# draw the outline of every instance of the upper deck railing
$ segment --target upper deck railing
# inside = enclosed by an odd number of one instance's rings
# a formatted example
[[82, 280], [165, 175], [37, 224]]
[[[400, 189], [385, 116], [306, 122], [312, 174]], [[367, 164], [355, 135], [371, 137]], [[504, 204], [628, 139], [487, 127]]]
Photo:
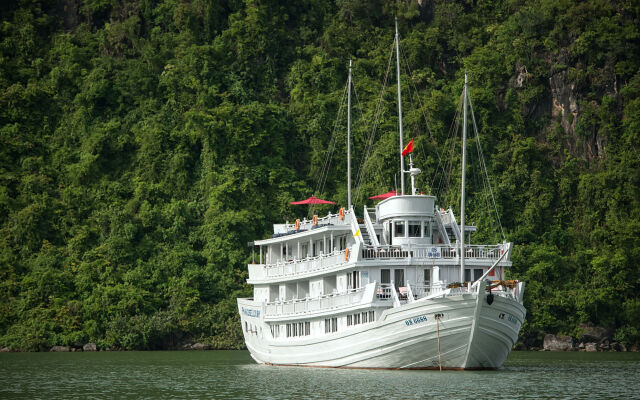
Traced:
[[[386, 259], [414, 258], [423, 259], [458, 259], [459, 247], [426, 245], [422, 246], [414, 246], [368, 246], [362, 249], [362, 258], [366, 260], [377, 259], [383, 260]], [[510, 243], [496, 245], [469, 245], [465, 246], [465, 258], [471, 259], [490, 260], [497, 260], [505, 251], [509, 251], [511, 247]]]
[[346, 255], [346, 249], [341, 250], [335, 250], [329, 253], [303, 259], [298, 259], [270, 264], [249, 264], [249, 280], [256, 280], [289, 277], [293, 278], [308, 273], [319, 273], [332, 268], [338, 268], [349, 261], [351, 255]]
[[329, 310], [333, 311], [339, 309], [357, 305], [361, 302], [367, 288], [366, 286], [361, 288], [348, 290], [347, 292], [328, 294], [313, 298], [296, 299], [284, 301], [279, 301], [266, 303], [265, 308], [265, 316], [268, 317], [282, 316], [287, 317], [325, 311]]
[[315, 225], [312, 218], [310, 221], [305, 218], [299, 221], [299, 225], [296, 230], [296, 222], [279, 225], [283, 228], [283, 232], [273, 234], [273, 237], [279, 237], [327, 226], [349, 225], [353, 214], [352, 210], [345, 210], [342, 217], [338, 214], [334, 214], [330, 213], [323, 217], [318, 217]]

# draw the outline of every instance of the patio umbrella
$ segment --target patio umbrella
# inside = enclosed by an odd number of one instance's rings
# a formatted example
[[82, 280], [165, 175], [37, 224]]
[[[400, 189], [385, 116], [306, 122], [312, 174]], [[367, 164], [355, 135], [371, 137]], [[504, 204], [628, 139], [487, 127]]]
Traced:
[[369, 199], [378, 200], [382, 200], [386, 199], [390, 197], [396, 196], [399, 194], [394, 190], [389, 191], [389, 192], [382, 194], [369, 197]]
[[293, 205], [316, 204], [337, 204], [334, 202], [329, 201], [321, 199], [320, 199], [314, 196], [312, 196], [304, 200], [300, 201], [289, 202]]

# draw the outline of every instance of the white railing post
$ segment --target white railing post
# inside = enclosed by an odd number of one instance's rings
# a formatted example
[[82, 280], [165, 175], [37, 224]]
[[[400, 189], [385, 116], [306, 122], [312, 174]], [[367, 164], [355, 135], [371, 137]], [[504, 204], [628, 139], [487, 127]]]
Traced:
[[410, 282], [408, 279], [406, 283], [407, 287], [407, 299], [408, 303], [413, 303], [415, 300], [411, 286]]

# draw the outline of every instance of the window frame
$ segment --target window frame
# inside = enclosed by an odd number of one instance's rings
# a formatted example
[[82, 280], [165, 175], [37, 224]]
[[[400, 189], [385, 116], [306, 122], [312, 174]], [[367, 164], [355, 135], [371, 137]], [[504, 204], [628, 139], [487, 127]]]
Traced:
[[[393, 221], [393, 237], [396, 238], [405, 238], [407, 237], [406, 222], [405, 220], [397, 220]], [[400, 226], [402, 231], [402, 235], [398, 234]]]
[[[422, 231], [423, 221], [419, 220], [409, 220], [407, 223], [407, 237], [412, 238], [419, 238], [423, 237]], [[417, 236], [414, 236], [413, 237], [411, 227], [416, 227], [417, 225]]]

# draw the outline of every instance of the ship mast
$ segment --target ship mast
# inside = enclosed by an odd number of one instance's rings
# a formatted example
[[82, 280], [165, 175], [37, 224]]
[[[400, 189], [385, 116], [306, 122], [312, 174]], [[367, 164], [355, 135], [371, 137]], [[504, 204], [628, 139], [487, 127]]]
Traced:
[[467, 74], [465, 70], [463, 101], [463, 120], [462, 143], [462, 160], [461, 175], [462, 173], [461, 182], [461, 210], [460, 219], [461, 217], [460, 226], [461, 233], [460, 250], [460, 283], [464, 282], [465, 262], [464, 243], [465, 245], [465, 168], [466, 146], [467, 115], [467, 98], [468, 94], [467, 83]]
[[347, 198], [348, 209], [351, 209], [351, 142], [350, 138], [351, 134], [351, 96], [352, 74], [352, 60], [350, 59], [349, 63], [348, 86], [348, 102], [347, 125], [347, 177], [348, 187]]
[[396, 55], [397, 82], [398, 104], [398, 112], [400, 153], [400, 160], [401, 182], [401, 195], [405, 195], [404, 158], [401, 154], [404, 148], [403, 141], [403, 134], [402, 111], [401, 91], [400, 70], [399, 38], [397, 16], [395, 19], [395, 33]]

